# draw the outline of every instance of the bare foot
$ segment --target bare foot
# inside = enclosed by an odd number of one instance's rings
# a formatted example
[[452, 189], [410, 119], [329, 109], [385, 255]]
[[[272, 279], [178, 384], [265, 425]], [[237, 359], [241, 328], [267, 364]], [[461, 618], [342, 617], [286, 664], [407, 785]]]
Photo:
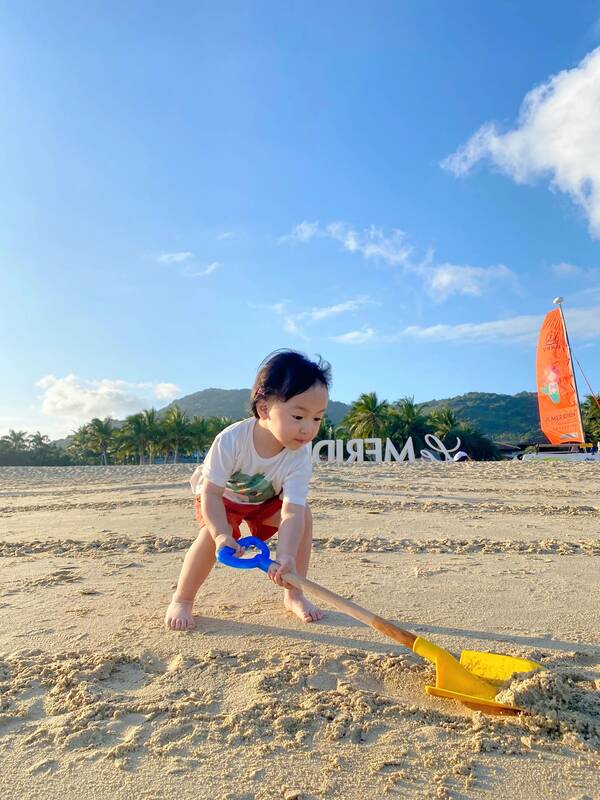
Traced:
[[304, 595], [300, 593], [292, 595], [286, 592], [284, 599], [284, 605], [287, 610], [294, 614], [302, 621], [307, 623], [320, 620], [324, 617], [324, 612], [307, 599]]
[[179, 601], [172, 599], [165, 616], [165, 625], [167, 629], [183, 631], [194, 629], [196, 626], [192, 612], [193, 601]]

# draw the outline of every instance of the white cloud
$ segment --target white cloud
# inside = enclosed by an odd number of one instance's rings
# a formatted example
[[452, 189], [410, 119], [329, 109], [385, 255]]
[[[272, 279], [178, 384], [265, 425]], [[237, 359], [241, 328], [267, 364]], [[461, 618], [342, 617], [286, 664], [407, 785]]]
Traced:
[[430, 249], [421, 261], [413, 258], [414, 248], [408, 241], [406, 234], [398, 229], [393, 229], [387, 236], [381, 228], [373, 226], [359, 231], [345, 222], [335, 222], [322, 226], [317, 222], [303, 222], [294, 227], [290, 234], [281, 238], [280, 242], [305, 243], [316, 237], [332, 239], [342, 244], [343, 249], [351, 253], [360, 253], [365, 260], [381, 261], [399, 268], [406, 274], [416, 275], [424, 284], [431, 298], [438, 303], [455, 294], [479, 296], [495, 281], [510, 279], [516, 286], [516, 277], [510, 269], [503, 265], [487, 267], [477, 267], [445, 263], [439, 264], [434, 263], [434, 252]]
[[342, 314], [354, 311], [368, 304], [379, 304], [364, 295], [360, 297], [329, 306], [321, 307], [314, 307], [308, 310], [293, 313], [288, 310], [287, 304], [283, 302], [262, 307], [269, 309], [284, 318], [284, 329], [290, 334], [299, 336], [305, 340], [309, 340], [300, 324], [305, 322], [312, 323], [318, 322]]
[[157, 383], [153, 389], [155, 397], [160, 400], [170, 400], [178, 394], [180, 390], [178, 386], [172, 383], [165, 383]]
[[159, 263], [168, 264], [172, 264], [181, 263], [187, 261], [192, 258], [194, 254], [188, 251], [182, 251], [184, 252], [167, 253], [160, 255], [157, 259]]
[[290, 234], [280, 238], [279, 242], [305, 243], [314, 238], [327, 238], [339, 242], [345, 251], [361, 253], [365, 259], [378, 259], [394, 265], [406, 265], [412, 249], [406, 242], [406, 234], [395, 228], [387, 237], [382, 228], [371, 226], [359, 231], [347, 223], [339, 221], [330, 223], [323, 227], [317, 222], [310, 222], [304, 221], [293, 228]]
[[217, 240], [221, 241], [230, 239], [234, 237], [234, 232], [230, 231], [227, 231], [222, 233], [217, 236]]
[[467, 174], [477, 162], [487, 159], [520, 184], [545, 177], [549, 179], [551, 188], [566, 193], [582, 208], [587, 218], [591, 234], [600, 238], [600, 48], [596, 48], [584, 58], [578, 66], [553, 76], [545, 83], [532, 89], [524, 98], [516, 127], [502, 134], [493, 123], [487, 123], [480, 127], [466, 143], [443, 161], [441, 165], [458, 176]]
[[151, 404], [151, 395], [160, 400], [169, 399], [178, 392], [178, 387], [174, 384], [164, 382], [158, 383], [131, 383], [117, 379], [86, 380], [72, 374], [60, 379], [51, 374], [44, 377], [35, 384], [41, 391], [41, 413], [46, 417], [62, 419], [69, 430], [82, 424], [94, 417], [103, 418], [107, 416], [120, 418], [139, 411]]
[[332, 340], [342, 344], [353, 345], [359, 345], [374, 340], [377, 335], [375, 330], [368, 325], [364, 325], [361, 329], [350, 331], [344, 334], [332, 337], [331, 338]]
[[[420, 339], [426, 341], [458, 341], [463, 343], [488, 341], [536, 343], [543, 317], [530, 314], [499, 320], [477, 323], [464, 323], [455, 325], [441, 324], [426, 327], [422, 326], [409, 326], [400, 331], [400, 336]], [[565, 317], [570, 339], [588, 340], [600, 337], [600, 306], [590, 308], [569, 308], [564, 310]]]
[[407, 265], [413, 248], [406, 242], [406, 234], [398, 229], [393, 229], [389, 235], [385, 235], [383, 229], [372, 225], [368, 228], [358, 231], [346, 223], [342, 222], [335, 222], [327, 225], [323, 235], [340, 242], [346, 251], [361, 253], [365, 259], [378, 259], [393, 265]]
[[[562, 262], [551, 265], [551, 270], [557, 278], [570, 278], [581, 279], [595, 283], [600, 282], [600, 268], [582, 267], [566, 262]], [[589, 291], [597, 291], [599, 287], [590, 287]]]
[[297, 320], [308, 319], [312, 321], [317, 321], [351, 311], [353, 311], [367, 304], [376, 304], [371, 299], [362, 296], [355, 299], [325, 307], [314, 308], [310, 310], [298, 313], [295, 317]]
[[430, 326], [409, 326], [402, 330], [400, 335], [429, 341], [451, 341], [474, 342], [494, 340], [517, 341], [529, 340], [534, 341], [541, 324], [541, 317], [531, 316], [522, 316], [507, 319], [480, 323], [464, 323], [455, 325], [441, 324]]
[[292, 229], [291, 233], [279, 238], [280, 243], [291, 242], [306, 242], [320, 233], [319, 224], [318, 222], [310, 222], [304, 221], [298, 224]]
[[570, 338], [586, 340], [600, 337], [600, 306], [595, 307], [581, 308], [570, 308], [564, 309], [564, 314]]
[[284, 322], [283, 320], [284, 330], [288, 333], [297, 336], [301, 338], [306, 341], [308, 341], [308, 338], [303, 331], [299, 326], [294, 316], [284, 314]]
[[490, 283], [497, 280], [512, 280], [515, 276], [506, 266], [502, 265], [483, 268], [450, 264], [442, 264], [424, 269], [423, 273], [427, 289], [431, 297], [438, 301], [444, 300], [452, 294], [458, 294], [480, 296]]
[[564, 262], [560, 262], [551, 266], [552, 271], [556, 277], [566, 277], [577, 276], [582, 274], [583, 270], [579, 267], [570, 263]]
[[222, 266], [221, 262], [217, 261], [213, 261], [207, 265], [204, 269], [198, 271], [194, 271], [188, 267], [184, 273], [189, 277], [205, 277], [211, 274], [216, 270]]
[[[194, 268], [187, 262], [194, 257], [194, 253], [188, 251], [183, 252], [161, 254], [158, 258], [157, 261], [163, 264], [184, 264], [184, 270], [182, 274], [188, 277], [206, 277], [223, 265], [218, 261], [209, 262], [204, 268], [198, 270]], [[224, 234], [221, 236], [227, 238], [229, 234]]]

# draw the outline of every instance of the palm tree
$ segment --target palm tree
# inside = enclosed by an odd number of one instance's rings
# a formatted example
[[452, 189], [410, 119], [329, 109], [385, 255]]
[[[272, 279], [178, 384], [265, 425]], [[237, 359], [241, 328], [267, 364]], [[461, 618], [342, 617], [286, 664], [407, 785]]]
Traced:
[[196, 415], [193, 418], [189, 426], [190, 435], [190, 439], [196, 451], [197, 462], [201, 461], [200, 460], [201, 453], [210, 442], [210, 438], [208, 420]]
[[149, 463], [153, 465], [155, 456], [159, 453], [161, 448], [162, 428], [162, 424], [158, 417], [156, 409], [152, 408], [142, 412], [143, 419], [147, 436], [147, 442], [149, 458]]
[[36, 451], [40, 451], [46, 448], [50, 444], [50, 440], [48, 436], [43, 434], [39, 430], [37, 432], [28, 436], [28, 440], [29, 446], [32, 450]]
[[101, 462], [105, 467], [108, 463], [108, 451], [113, 439], [114, 428], [112, 419], [108, 416], [102, 420], [99, 418], [93, 418], [87, 426], [89, 447], [101, 456]]
[[354, 438], [382, 438], [386, 435], [390, 420], [390, 407], [386, 400], [379, 402], [375, 392], [361, 394], [357, 401], [353, 403], [343, 423]]
[[125, 464], [139, 459], [139, 453], [138, 444], [131, 435], [130, 431], [124, 427], [114, 430], [114, 443], [113, 450], [116, 462]]
[[163, 455], [164, 464], [167, 464], [169, 456], [172, 450], [173, 445], [171, 436], [171, 432], [163, 420], [160, 427], [159, 446], [159, 450]]
[[8, 434], [2, 438], [10, 448], [16, 451], [24, 451], [28, 449], [28, 436], [26, 431], [17, 431], [10, 429]]
[[192, 443], [192, 438], [189, 420], [186, 413], [177, 406], [173, 406], [167, 410], [164, 416], [164, 424], [165, 428], [168, 433], [174, 454], [174, 463], [177, 463], [179, 449], [189, 447]]
[[71, 434], [69, 443], [67, 447], [67, 452], [74, 462], [80, 464], [84, 464], [89, 463], [90, 457], [94, 454], [90, 447], [89, 438], [89, 431], [87, 425], [83, 425]]
[[428, 416], [429, 421], [433, 429], [435, 435], [442, 440], [448, 433], [459, 425], [459, 421], [454, 411], [448, 406], [442, 406], [433, 410]]
[[584, 428], [587, 434], [586, 439], [591, 442], [596, 443], [600, 441], [600, 407], [598, 403], [600, 399], [590, 394], [586, 398], [582, 406], [582, 413]]
[[127, 417], [123, 426], [119, 432], [119, 448], [123, 454], [135, 452], [139, 457], [139, 464], [143, 464], [148, 440], [148, 433], [144, 416], [141, 412]]
[[211, 417], [207, 418], [208, 434], [211, 444], [214, 439], [221, 431], [230, 426], [233, 422], [232, 418], [221, 416], [223, 417]]
[[480, 432], [467, 422], [459, 422], [455, 427], [447, 432], [445, 443], [447, 447], [452, 447], [456, 445], [457, 438], [461, 440], [460, 448], [465, 451], [475, 460], [499, 460], [501, 457], [499, 451], [494, 442]]
[[425, 435], [432, 432], [433, 428], [428, 419], [421, 411], [419, 407], [414, 401], [414, 397], [406, 397], [393, 404], [389, 437], [398, 442], [404, 443], [412, 437], [414, 447], [418, 451], [426, 446]]

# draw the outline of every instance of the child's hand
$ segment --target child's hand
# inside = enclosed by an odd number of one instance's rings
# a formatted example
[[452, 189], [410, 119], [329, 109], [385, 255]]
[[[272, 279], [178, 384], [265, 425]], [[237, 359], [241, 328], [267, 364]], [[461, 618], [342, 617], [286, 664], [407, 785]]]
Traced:
[[284, 578], [286, 572], [295, 571], [295, 560], [290, 556], [283, 556], [277, 559], [277, 563], [271, 565], [267, 574], [268, 578], [276, 584], [283, 587], [288, 587]]
[[229, 547], [233, 549], [235, 557], [242, 557], [245, 551], [245, 547], [240, 547], [237, 541], [232, 535], [224, 534], [218, 534], [215, 538], [215, 546], [217, 554], [223, 547]]

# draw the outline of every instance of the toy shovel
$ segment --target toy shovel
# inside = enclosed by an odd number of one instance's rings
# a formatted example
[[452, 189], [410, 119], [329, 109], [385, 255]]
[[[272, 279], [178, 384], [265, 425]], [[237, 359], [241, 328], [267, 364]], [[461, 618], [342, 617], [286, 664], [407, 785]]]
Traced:
[[[525, 710], [516, 706], [496, 701], [496, 695], [515, 673], [524, 673], [539, 669], [541, 665], [531, 660], [498, 654], [475, 651], [462, 651], [459, 661], [447, 651], [431, 642], [404, 629], [324, 587], [293, 572], [285, 573], [285, 582], [304, 591], [400, 643], [436, 666], [436, 686], [425, 686], [427, 694], [458, 700], [468, 707], [494, 714], [517, 714]], [[276, 561], [271, 560], [268, 545], [257, 537], [249, 536], [239, 540], [240, 546], [254, 547], [260, 552], [252, 557], [235, 557], [233, 548], [223, 547], [216, 556], [220, 562], [236, 568], [258, 568], [267, 573], [271, 565], [279, 566]]]

